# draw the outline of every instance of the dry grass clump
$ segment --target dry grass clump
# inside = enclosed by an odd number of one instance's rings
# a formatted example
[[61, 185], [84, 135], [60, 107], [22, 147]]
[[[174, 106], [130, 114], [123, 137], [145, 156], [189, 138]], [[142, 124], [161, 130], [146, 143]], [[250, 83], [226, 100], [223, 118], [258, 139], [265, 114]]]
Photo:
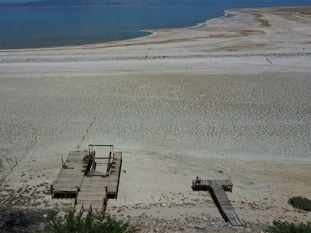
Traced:
[[311, 211], [311, 200], [310, 200], [306, 198], [304, 198], [300, 196], [295, 196], [297, 197], [293, 197], [289, 199], [288, 203], [294, 207], [295, 208], [307, 211]]
[[97, 215], [90, 215], [85, 218], [81, 218], [80, 216], [75, 215], [74, 210], [64, 217], [66, 218], [57, 217], [53, 218], [45, 228], [43, 232], [50, 233], [70, 233], [68, 232], [77, 233], [133, 233], [138, 231], [132, 226], [129, 223], [118, 220], [108, 215], [101, 214]]
[[272, 226], [269, 226], [266, 230], [266, 232], [271, 233], [310, 233], [311, 231], [311, 222], [304, 224], [306, 223], [301, 223], [297, 224], [279, 221], [274, 221]]

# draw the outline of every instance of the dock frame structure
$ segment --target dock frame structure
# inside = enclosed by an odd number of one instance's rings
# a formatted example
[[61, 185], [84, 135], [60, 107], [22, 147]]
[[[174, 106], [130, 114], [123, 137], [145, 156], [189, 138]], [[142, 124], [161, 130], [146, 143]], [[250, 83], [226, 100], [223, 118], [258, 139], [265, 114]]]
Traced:
[[193, 191], [209, 191], [216, 205], [225, 221], [230, 223], [233, 226], [242, 226], [242, 224], [239, 218], [230, 202], [230, 201], [227, 196], [226, 191], [232, 192], [233, 186], [232, 182], [229, 180], [203, 180], [198, 177], [196, 179], [192, 181], [192, 186]]
[[[109, 145], [89, 144], [88, 150], [80, 151], [71, 151], [65, 161], [62, 158], [62, 168], [54, 183], [52, 184], [50, 189], [52, 198], [73, 198], [75, 201], [75, 211], [82, 216], [93, 213], [106, 210], [108, 199], [117, 199], [118, 195], [122, 163], [122, 152], [114, 152], [114, 145]], [[108, 156], [97, 156], [94, 148], [105, 147], [109, 149]]]

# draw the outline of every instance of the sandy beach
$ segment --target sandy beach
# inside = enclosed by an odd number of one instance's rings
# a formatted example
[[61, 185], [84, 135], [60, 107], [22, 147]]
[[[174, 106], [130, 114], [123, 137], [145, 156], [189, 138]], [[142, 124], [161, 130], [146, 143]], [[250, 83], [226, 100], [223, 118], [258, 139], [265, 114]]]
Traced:
[[204, 231], [231, 232], [244, 232], [245, 228], [231, 228], [223, 221], [209, 194], [191, 191], [191, 180], [197, 176], [208, 179], [230, 179], [233, 183], [233, 193], [227, 193], [241, 220], [250, 232], [260, 232], [265, 224], [269, 224], [275, 219], [298, 221], [311, 221], [311, 213], [293, 209], [287, 202], [292, 196], [301, 196], [311, 199], [311, 7], [295, 8], [244, 9], [239, 11], [227, 11], [232, 16], [214, 19], [190, 28], [155, 30], [147, 37], [101, 44], [56, 48], [12, 50], [0, 50], [0, 177], [1, 181], [0, 208], [20, 208], [35, 211], [45, 209], [68, 210], [71, 203], [52, 200], [48, 188], [54, 181], [61, 168], [61, 156], [66, 157], [69, 151], [87, 147], [89, 143], [115, 144], [116, 150], [122, 151], [124, 161], [118, 200], [109, 202], [107, 211], [141, 225], [142, 232], [200, 232]]

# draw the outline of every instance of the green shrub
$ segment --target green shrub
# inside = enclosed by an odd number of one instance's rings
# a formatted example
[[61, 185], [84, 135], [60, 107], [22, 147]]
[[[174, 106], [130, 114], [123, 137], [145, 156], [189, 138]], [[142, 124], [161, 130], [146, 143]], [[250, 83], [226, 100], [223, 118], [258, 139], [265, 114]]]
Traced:
[[289, 199], [288, 203], [294, 207], [295, 208], [307, 211], [311, 211], [311, 200], [310, 200], [306, 198], [300, 197], [302, 196], [296, 196], [298, 197], [293, 197]]
[[296, 224], [292, 223], [278, 221], [274, 221], [272, 226], [267, 227], [266, 232], [273, 233], [311, 233], [311, 224], [310, 222], [305, 224], [305, 223]]
[[108, 215], [103, 215], [103, 214], [95, 216], [89, 216], [85, 218], [80, 217], [75, 215], [73, 211], [69, 212], [64, 218], [57, 217], [53, 218], [46, 226], [44, 230], [45, 233], [132, 233], [138, 231], [134, 227], [129, 225], [129, 223], [118, 220]]

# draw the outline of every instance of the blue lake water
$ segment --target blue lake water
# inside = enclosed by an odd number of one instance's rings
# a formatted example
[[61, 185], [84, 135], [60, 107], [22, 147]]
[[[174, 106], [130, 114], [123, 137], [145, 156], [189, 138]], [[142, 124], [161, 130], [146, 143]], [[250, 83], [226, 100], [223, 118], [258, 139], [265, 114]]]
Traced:
[[209, 19], [219, 17], [223, 15], [225, 9], [252, 7], [293, 6], [311, 5], [311, 0], [188, 0], [188, 1], [171, 5], [141, 6], [106, 7], [88, 8], [0, 8], [0, 49], [15, 48], [24, 48], [45, 47], [86, 44], [125, 39], [146, 35], [149, 33], [139, 31], [144, 29], [171, 28], [191, 26]]

